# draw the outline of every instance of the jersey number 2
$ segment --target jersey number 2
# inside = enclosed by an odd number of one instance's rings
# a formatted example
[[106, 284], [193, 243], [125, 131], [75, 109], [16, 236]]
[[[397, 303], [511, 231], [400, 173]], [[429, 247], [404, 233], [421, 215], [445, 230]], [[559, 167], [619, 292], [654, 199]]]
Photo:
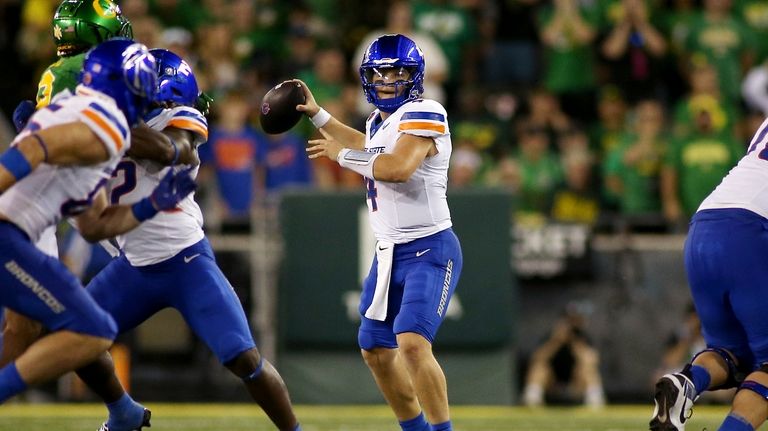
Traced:
[[113, 187], [110, 199], [111, 204], [117, 204], [122, 196], [134, 190], [137, 184], [136, 164], [132, 161], [124, 160], [119, 163], [113, 172], [112, 177], [115, 178], [119, 177], [119, 173], [122, 172], [123, 182], [117, 186]]

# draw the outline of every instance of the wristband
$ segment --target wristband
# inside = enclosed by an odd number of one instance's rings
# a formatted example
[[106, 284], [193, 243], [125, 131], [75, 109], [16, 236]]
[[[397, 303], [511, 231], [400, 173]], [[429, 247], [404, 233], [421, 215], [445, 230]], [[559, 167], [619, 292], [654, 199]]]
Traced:
[[29, 162], [21, 151], [15, 145], [3, 153], [0, 157], [0, 164], [13, 175], [17, 182], [29, 174], [33, 170]]
[[44, 140], [37, 134], [31, 134], [30, 136], [36, 139], [42, 150], [44, 154], [43, 163], [47, 162], [48, 158], [48, 154], [47, 145], [46, 145]]
[[135, 218], [140, 222], [142, 222], [154, 216], [159, 212], [154, 206], [151, 201], [149, 197], [142, 199], [136, 203], [131, 206], [131, 209]]
[[344, 148], [339, 153], [337, 157], [338, 164], [343, 167], [351, 170], [369, 179], [375, 179], [373, 175], [373, 167], [375, 159], [382, 155], [379, 153], [373, 153], [357, 150], [353, 150], [348, 148]]
[[178, 146], [172, 138], [169, 138], [170, 143], [172, 146], [174, 150], [174, 155], [172, 160], [171, 165], [175, 165], [177, 162], [179, 158], [179, 150]]
[[332, 117], [331, 114], [322, 108], [320, 108], [318, 112], [309, 119], [315, 127], [319, 129], [325, 126]]

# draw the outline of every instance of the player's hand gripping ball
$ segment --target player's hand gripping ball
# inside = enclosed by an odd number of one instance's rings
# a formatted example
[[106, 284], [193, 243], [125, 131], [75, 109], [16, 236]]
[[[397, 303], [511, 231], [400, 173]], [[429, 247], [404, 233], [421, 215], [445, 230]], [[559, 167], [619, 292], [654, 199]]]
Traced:
[[296, 110], [296, 106], [305, 103], [306, 99], [301, 85], [297, 82], [284, 82], [279, 84], [267, 92], [262, 99], [260, 121], [262, 128], [266, 133], [273, 134], [277, 134], [285, 132], [290, 129], [298, 123], [303, 113]]

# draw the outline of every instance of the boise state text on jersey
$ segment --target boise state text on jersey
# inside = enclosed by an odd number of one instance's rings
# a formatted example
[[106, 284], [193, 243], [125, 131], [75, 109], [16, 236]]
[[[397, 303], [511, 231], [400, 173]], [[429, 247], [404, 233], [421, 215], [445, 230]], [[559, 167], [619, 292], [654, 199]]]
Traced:
[[382, 122], [377, 110], [369, 118], [366, 125], [366, 151], [388, 153], [392, 152], [401, 134], [409, 134], [433, 139], [438, 150], [437, 154], [424, 160], [406, 183], [384, 182], [366, 179], [368, 203], [372, 228], [377, 239], [399, 244], [428, 236], [448, 228], [452, 226], [446, 195], [449, 163], [452, 149], [446, 111], [442, 105], [434, 100], [421, 99], [406, 103]]

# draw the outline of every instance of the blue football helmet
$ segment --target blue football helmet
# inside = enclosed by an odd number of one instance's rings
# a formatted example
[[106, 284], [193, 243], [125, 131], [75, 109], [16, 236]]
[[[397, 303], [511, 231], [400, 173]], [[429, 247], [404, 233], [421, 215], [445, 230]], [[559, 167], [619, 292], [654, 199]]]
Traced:
[[102, 42], [88, 52], [84, 60], [80, 80], [81, 84], [105, 94], [114, 99], [118, 107], [125, 115], [129, 125], [134, 126], [155, 100], [157, 93], [157, 84], [156, 61], [154, 57], [144, 45], [128, 39], [116, 38]]
[[[383, 112], [391, 113], [395, 111], [406, 102], [419, 99], [424, 90], [423, 85], [425, 63], [423, 54], [414, 41], [400, 34], [388, 34], [378, 38], [370, 44], [366, 51], [359, 70], [364, 92], [368, 101]], [[402, 75], [404, 79], [397, 79], [395, 83], [385, 84], [381, 79], [384, 69], [390, 69], [397, 68], [398, 75]], [[380, 98], [376, 89], [388, 85], [394, 85], [396, 96], [391, 98]]]
[[151, 49], [150, 53], [157, 59], [158, 88], [158, 95], [155, 101], [161, 104], [174, 104], [194, 107], [197, 102], [199, 94], [199, 90], [197, 82], [193, 72], [189, 64], [176, 54], [166, 49]]

